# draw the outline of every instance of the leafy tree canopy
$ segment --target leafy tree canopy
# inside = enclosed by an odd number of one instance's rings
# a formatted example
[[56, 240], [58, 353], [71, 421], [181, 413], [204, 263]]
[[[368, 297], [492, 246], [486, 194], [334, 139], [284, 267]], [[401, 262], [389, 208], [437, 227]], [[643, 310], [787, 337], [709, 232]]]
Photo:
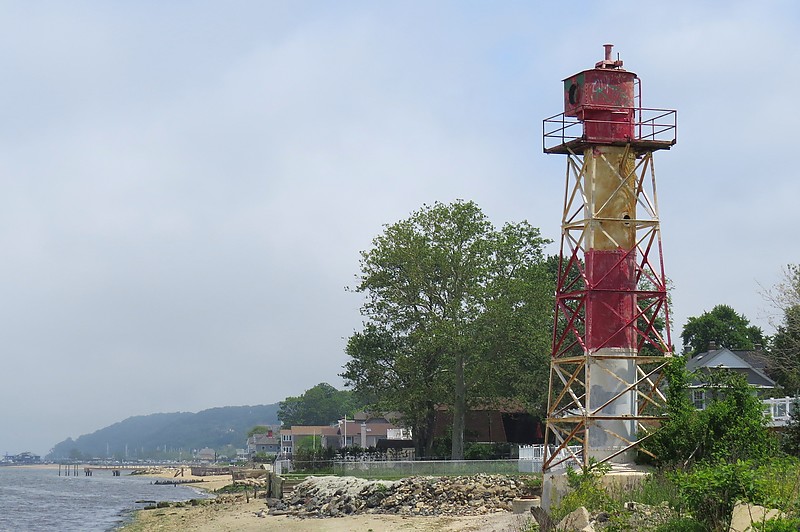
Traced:
[[788, 265], [784, 270], [782, 279], [776, 286], [762, 294], [776, 312], [777, 316], [773, 321], [776, 331], [771, 344], [768, 363], [768, 369], [770, 376], [782, 386], [787, 394], [796, 395], [800, 390], [800, 265]]
[[718, 347], [741, 350], [753, 350], [756, 344], [763, 345], [765, 340], [763, 332], [759, 327], [750, 324], [749, 320], [743, 315], [738, 314], [732, 307], [723, 304], [715, 306], [710, 312], [704, 312], [700, 317], [690, 317], [683, 329], [681, 336], [685, 345], [690, 347], [690, 356], [707, 351], [711, 342], [715, 342]]
[[421, 456], [431, 451], [434, 410], [437, 404], [450, 405], [453, 413], [452, 457], [462, 458], [465, 414], [469, 402], [499, 397], [545, 397], [554, 284], [541, 249], [548, 241], [526, 222], [507, 224], [498, 231], [474, 202], [457, 201], [451, 204], [424, 206], [406, 219], [386, 227], [374, 240], [372, 249], [362, 252], [360, 283], [355, 290], [367, 296], [361, 313], [368, 319], [363, 331], [354, 333], [347, 345], [348, 362], [342, 375], [354, 389], [370, 395], [384, 408], [400, 411], [413, 432]]
[[268, 434], [270, 427], [263, 425], [257, 425], [250, 429], [247, 434], [248, 439], [257, 434]]
[[279, 403], [278, 417], [285, 428], [296, 425], [328, 425], [348, 415], [352, 416], [354, 412], [361, 408], [363, 404], [354, 392], [345, 390], [339, 390], [327, 383], [321, 383], [305, 391], [299, 397], [288, 397]]
[[[668, 383], [667, 392], [667, 418], [655, 435], [644, 441], [643, 448], [653, 454], [657, 465], [685, 468], [696, 463], [735, 463], [741, 460], [758, 460], [773, 457], [778, 443], [767, 427], [767, 420], [760, 400], [743, 375], [721, 371], [717, 372], [691, 374], [685, 370], [685, 358], [676, 356], [665, 370]], [[708, 402], [703, 410], [696, 409], [690, 399], [689, 384], [694, 381], [702, 382]]]

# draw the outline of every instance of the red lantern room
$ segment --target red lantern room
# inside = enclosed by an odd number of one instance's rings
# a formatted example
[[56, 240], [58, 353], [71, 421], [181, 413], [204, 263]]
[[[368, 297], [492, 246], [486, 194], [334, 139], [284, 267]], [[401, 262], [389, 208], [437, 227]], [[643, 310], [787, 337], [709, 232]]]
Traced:
[[605, 44], [605, 59], [597, 63], [594, 69], [586, 70], [564, 80], [564, 115], [570, 117], [575, 117], [584, 124], [584, 139], [589, 142], [630, 141], [634, 136], [635, 82], [637, 77], [635, 73], [622, 70], [622, 60], [611, 60], [611, 52], [613, 45]]

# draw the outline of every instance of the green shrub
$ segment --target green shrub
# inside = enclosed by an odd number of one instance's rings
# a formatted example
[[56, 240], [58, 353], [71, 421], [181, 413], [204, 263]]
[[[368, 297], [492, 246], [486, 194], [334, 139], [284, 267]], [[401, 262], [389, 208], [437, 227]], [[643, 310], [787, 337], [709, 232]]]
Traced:
[[[685, 359], [676, 356], [671, 363], [665, 367], [664, 374], [668, 381], [666, 414], [668, 418], [654, 435], [645, 441], [642, 447], [657, 458], [642, 457], [658, 466], [685, 468], [694, 463], [725, 461], [731, 463], [741, 460], [758, 460], [775, 456], [778, 449], [778, 441], [769, 431], [760, 400], [743, 376], [735, 373], [722, 371], [692, 375], [685, 370]], [[689, 385], [692, 379], [701, 379], [710, 399], [704, 410], [697, 410], [689, 399]]]
[[489, 443], [465, 442], [464, 459], [469, 460], [495, 460], [508, 458], [511, 454], [510, 444], [506, 443]]
[[486, 460], [490, 459], [493, 453], [492, 445], [484, 443], [476, 443], [470, 442], [465, 445], [464, 454], [464, 459], [471, 460]]
[[655, 532], [706, 532], [707, 529], [705, 525], [691, 517], [680, 517], [669, 521], [659, 526], [655, 530]]
[[579, 471], [567, 466], [567, 482], [570, 490], [552, 510], [552, 516], [557, 522], [576, 509], [583, 506], [590, 511], [601, 511], [612, 512], [617, 509], [620, 505], [600, 484], [601, 477], [610, 470], [610, 466], [605, 463], [599, 464], [590, 458], [590, 464]]
[[543, 479], [542, 475], [533, 475], [521, 477], [522, 483], [523, 484], [522, 491], [524, 495], [537, 495], [541, 494], [542, 490]]
[[739, 461], [735, 463], [718, 462], [712, 465], [697, 465], [690, 471], [676, 473], [675, 478], [685, 508], [699, 521], [706, 525], [709, 530], [724, 530], [729, 523], [734, 505], [739, 500], [752, 501], [758, 499], [757, 492], [756, 471], [752, 463]]
[[800, 457], [800, 402], [796, 397], [790, 410], [790, 419], [784, 428], [781, 435], [781, 447], [784, 452], [795, 457]]
[[648, 475], [647, 479], [643, 482], [631, 488], [620, 494], [620, 498], [637, 502], [651, 506], [656, 506], [665, 503], [671, 508], [675, 509], [680, 508], [681, 504], [680, 492], [677, 485], [671, 477], [661, 472], [657, 472], [654, 474]]
[[233, 483], [219, 488], [214, 492], [218, 493], [227, 494], [238, 493], [242, 493], [254, 490], [250, 485], [241, 483]]
[[760, 523], [753, 523], [753, 529], [758, 532], [797, 532], [800, 528], [800, 519], [796, 518], [773, 518]]
[[167, 501], [161, 501], [157, 503], [156, 507], [159, 508], [169, 508], [171, 505], [171, 503]]
[[798, 498], [800, 494], [800, 460], [793, 457], [779, 457], [763, 463], [758, 467], [755, 475], [757, 488], [754, 500], [749, 501], [767, 507], [780, 509], [785, 512], [796, 513], [800, 510]]
[[275, 458], [275, 454], [268, 454], [264, 452], [257, 452], [253, 457], [253, 463], [269, 463], [273, 462]]

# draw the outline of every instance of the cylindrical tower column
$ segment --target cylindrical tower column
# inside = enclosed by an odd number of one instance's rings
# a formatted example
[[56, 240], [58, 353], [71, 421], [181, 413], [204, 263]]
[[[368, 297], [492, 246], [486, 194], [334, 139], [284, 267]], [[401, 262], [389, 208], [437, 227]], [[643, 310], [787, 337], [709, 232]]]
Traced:
[[[586, 427], [588, 456], [601, 462], [612, 455], [617, 462], [630, 462], [632, 457], [619, 452], [623, 447], [622, 442], [635, 440], [636, 397], [628, 388], [636, 375], [635, 357], [637, 353], [635, 327], [636, 291], [636, 227], [635, 154], [625, 147], [599, 145], [584, 149], [586, 195], [585, 214], [586, 328], [586, 364], [587, 404], [590, 420]], [[606, 419], [622, 417], [629, 419]]]

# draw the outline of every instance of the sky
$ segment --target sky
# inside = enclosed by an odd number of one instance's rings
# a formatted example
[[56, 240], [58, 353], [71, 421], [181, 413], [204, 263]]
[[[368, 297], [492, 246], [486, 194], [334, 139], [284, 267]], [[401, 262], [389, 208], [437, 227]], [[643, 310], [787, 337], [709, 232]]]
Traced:
[[673, 284], [673, 342], [687, 319], [726, 303], [771, 334], [770, 310], [760, 292], [778, 282], [783, 265], [800, 262], [797, 235], [800, 187], [794, 156], [800, 112], [792, 92], [800, 83], [800, 5], [792, 1], [571, 2], [473, 1], [193, 1], [0, 1], [0, 376], [0, 453], [47, 452], [55, 444], [135, 415], [277, 402], [325, 381], [341, 389], [345, 339], [361, 327], [361, 296], [345, 289], [356, 284], [360, 254], [384, 228], [428, 203], [474, 200], [496, 225], [527, 220], [549, 238], [559, 241], [566, 160], [542, 153], [542, 119], [563, 111], [561, 79], [595, 65], [606, 42], [642, 80], [643, 106], [678, 109], [678, 144], [655, 155], [665, 268]]

